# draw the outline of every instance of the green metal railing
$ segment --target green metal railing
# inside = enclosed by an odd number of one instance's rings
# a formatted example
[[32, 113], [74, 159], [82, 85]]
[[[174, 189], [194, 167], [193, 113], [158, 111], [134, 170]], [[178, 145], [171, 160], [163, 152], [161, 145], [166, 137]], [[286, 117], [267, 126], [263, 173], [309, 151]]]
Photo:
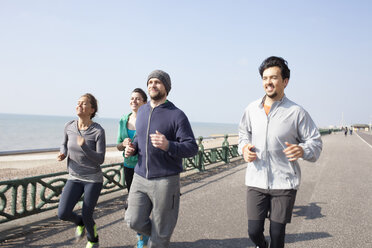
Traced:
[[202, 143], [203, 137], [198, 137], [198, 145], [199, 147], [197, 155], [191, 158], [185, 158], [183, 161], [183, 166], [185, 171], [196, 168], [200, 171], [205, 171], [205, 166], [216, 163], [221, 162], [230, 163], [230, 158], [239, 157], [238, 150], [238, 145], [229, 145], [228, 139], [229, 135], [225, 135], [222, 145], [223, 146], [205, 149]]
[[319, 129], [319, 131], [321, 135], [325, 135], [330, 134], [334, 132], [339, 132], [342, 130], [340, 129]]
[[[54, 209], [58, 207], [59, 198], [68, 176], [68, 172], [61, 172], [57, 173], [49, 174], [44, 175], [0, 182], [0, 223], [6, 222], [24, 217]], [[228, 141], [229, 136], [225, 134], [224, 140], [221, 146], [207, 149], [204, 149], [203, 142], [203, 137], [198, 137], [198, 143], [199, 149], [197, 155], [193, 157], [183, 159], [183, 165], [184, 171], [196, 169], [200, 171], [204, 171], [206, 166], [220, 162], [229, 163], [231, 158], [238, 157], [238, 144], [230, 145]], [[122, 163], [115, 163], [101, 166], [104, 177], [103, 187], [101, 195], [112, 193], [126, 188], [124, 177], [124, 171]]]

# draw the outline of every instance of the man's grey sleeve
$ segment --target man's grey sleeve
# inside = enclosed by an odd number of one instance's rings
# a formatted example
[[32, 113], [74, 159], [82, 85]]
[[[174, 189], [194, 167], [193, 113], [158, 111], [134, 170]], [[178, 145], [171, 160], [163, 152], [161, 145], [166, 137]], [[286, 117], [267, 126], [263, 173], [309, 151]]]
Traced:
[[308, 113], [305, 110], [304, 113], [300, 119], [299, 126], [298, 126], [301, 139], [301, 142], [298, 144], [303, 148], [304, 152], [303, 159], [308, 161], [313, 162], [317, 161], [320, 156], [320, 154], [322, 150], [322, 142], [320, 132]]
[[242, 150], [245, 145], [251, 143], [252, 134], [251, 131], [251, 126], [250, 126], [248, 110], [245, 110], [239, 125], [238, 132], [239, 133], [238, 150], [239, 154], [242, 155]]

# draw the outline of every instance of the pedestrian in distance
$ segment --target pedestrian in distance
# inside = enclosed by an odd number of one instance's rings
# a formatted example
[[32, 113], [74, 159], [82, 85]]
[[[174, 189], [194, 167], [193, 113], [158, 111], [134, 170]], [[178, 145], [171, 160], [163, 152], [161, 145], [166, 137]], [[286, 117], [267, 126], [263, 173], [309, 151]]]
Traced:
[[348, 128], [346, 126], [344, 132], [345, 137], [347, 137], [348, 132]]
[[138, 154], [138, 163], [135, 168], [135, 172], [128, 200], [128, 208], [125, 214], [125, 220], [128, 226], [139, 233], [138, 238], [137, 248], [147, 247], [152, 248], [165, 248], [169, 247], [171, 236], [176, 225], [178, 217], [180, 197], [180, 174], [183, 170], [182, 158], [192, 157], [197, 154], [198, 148], [187, 116], [171, 102], [167, 99], [171, 86], [171, 79], [165, 71], [155, 70], [148, 75], [147, 84], [148, 93], [151, 100], [138, 110], [136, 125], [136, 138], [125, 148], [125, 158]]
[[269, 247], [269, 243], [264, 236], [264, 225], [266, 217], [270, 219], [270, 248], [284, 248], [286, 223], [290, 223], [297, 191], [300, 185], [301, 174], [298, 159], [314, 162], [319, 158], [322, 148], [321, 137], [317, 127], [308, 113], [301, 107], [287, 98], [284, 91], [289, 82], [290, 72], [287, 63], [283, 58], [273, 56], [264, 60], [259, 69], [265, 93], [264, 97], [253, 102], [246, 107], [239, 125], [239, 150], [247, 164], [245, 183], [247, 187], [247, 194], [248, 235], [256, 247], [263, 248]]
[[[119, 120], [119, 127], [117, 141], [117, 148], [119, 151], [123, 151], [124, 163], [123, 162], [124, 172], [124, 176], [127, 189], [129, 194], [133, 178], [134, 172], [134, 168], [138, 160], [138, 156], [125, 157], [124, 149], [132, 142], [134, 137], [136, 133], [136, 121], [138, 109], [144, 104], [147, 103], [147, 96], [145, 92], [140, 88], [136, 88], [132, 91], [129, 103], [131, 110], [130, 114], [126, 114]], [[125, 209], [127, 206], [127, 202], [125, 202]]]
[[[75, 236], [76, 241], [80, 241], [87, 232], [87, 241], [86, 248], [95, 248], [99, 247], [97, 228], [93, 218], [93, 213], [101, 191], [103, 183], [103, 176], [100, 165], [104, 162], [106, 148], [105, 133], [104, 129], [97, 123], [92, 120], [98, 110], [98, 106], [96, 98], [91, 94], [87, 93], [79, 98], [76, 108], [78, 119], [69, 122], [65, 125], [63, 142], [57, 160], [61, 161], [67, 158], [67, 165], [69, 176], [61, 194], [58, 210], [58, 218], [65, 221], [69, 221], [75, 223], [76, 227]], [[72, 211], [83, 194], [83, 199], [82, 214], [79, 215]]]

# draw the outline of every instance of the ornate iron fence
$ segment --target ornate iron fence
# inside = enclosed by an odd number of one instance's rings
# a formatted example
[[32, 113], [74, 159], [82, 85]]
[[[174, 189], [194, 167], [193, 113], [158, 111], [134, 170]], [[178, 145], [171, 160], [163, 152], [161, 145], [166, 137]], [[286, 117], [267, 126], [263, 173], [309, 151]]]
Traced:
[[333, 133], [343, 131], [340, 129], [332, 128], [334, 129], [319, 129], [319, 131], [321, 135], [325, 135]]
[[238, 150], [238, 144], [229, 145], [228, 139], [229, 135], [224, 135], [224, 140], [221, 146], [207, 149], [204, 149], [203, 142], [203, 137], [198, 137], [198, 143], [199, 149], [197, 155], [191, 158], [185, 158], [183, 161], [183, 166], [185, 171], [192, 169], [197, 169], [201, 171], [205, 170], [205, 166], [216, 163], [221, 162], [230, 163], [230, 158], [239, 157]]
[[[67, 180], [68, 174], [66, 171], [57, 173], [0, 182], [0, 223], [2, 223], [54, 209], [58, 207], [59, 197]], [[229, 163], [230, 159], [239, 156], [238, 151], [238, 145], [229, 145], [228, 139], [229, 135], [225, 135], [224, 140], [221, 146], [207, 149], [204, 149], [203, 142], [203, 137], [198, 137], [198, 142], [199, 150], [197, 155], [193, 157], [183, 159], [183, 165], [184, 171], [195, 169], [203, 171], [207, 165], [222, 162]], [[111, 193], [126, 188], [124, 177], [124, 170], [121, 163], [101, 165], [104, 177], [103, 187], [101, 195]], [[222, 136], [214, 138], [221, 138]]]

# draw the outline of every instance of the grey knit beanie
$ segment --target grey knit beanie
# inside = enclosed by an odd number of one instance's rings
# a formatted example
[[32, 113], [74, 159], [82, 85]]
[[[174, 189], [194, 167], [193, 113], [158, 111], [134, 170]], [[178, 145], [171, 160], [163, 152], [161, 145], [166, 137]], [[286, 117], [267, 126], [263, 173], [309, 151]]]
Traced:
[[171, 89], [171, 80], [169, 75], [165, 72], [161, 70], [154, 70], [154, 71], [150, 73], [147, 79], [147, 83], [148, 85], [148, 81], [152, 78], [156, 78], [158, 79], [164, 84], [167, 94], [168, 96], [168, 94]]

